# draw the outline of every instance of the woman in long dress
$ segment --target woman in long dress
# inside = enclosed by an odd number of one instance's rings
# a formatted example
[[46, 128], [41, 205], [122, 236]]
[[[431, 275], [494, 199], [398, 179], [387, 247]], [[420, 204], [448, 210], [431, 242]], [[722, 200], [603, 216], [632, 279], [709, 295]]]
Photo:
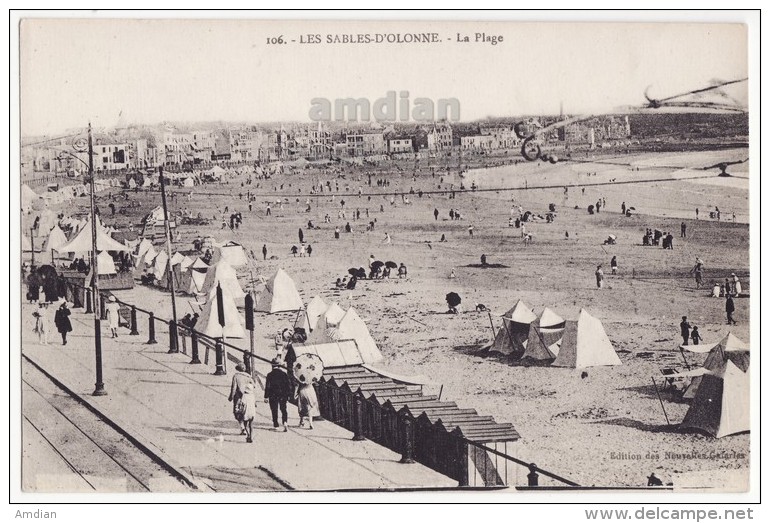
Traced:
[[252, 437], [252, 423], [256, 415], [256, 400], [255, 386], [253, 381], [249, 380], [246, 384], [241, 399], [243, 416], [242, 420], [244, 428], [246, 432], [246, 442], [250, 443], [253, 442]]
[[109, 296], [109, 302], [106, 307], [106, 312], [107, 318], [113, 339], [118, 336], [119, 319], [119, 315], [120, 307], [116, 300], [115, 296]]
[[33, 314], [36, 320], [34, 331], [38, 334], [39, 342], [44, 345], [48, 345], [48, 333], [50, 329], [50, 321], [47, 303], [41, 302], [38, 309]]
[[298, 408], [300, 419], [299, 427], [304, 427], [307, 420], [307, 422], [309, 431], [313, 429], [312, 421], [314, 416], [318, 415], [318, 401], [314, 386], [310, 383], [299, 383], [297, 391]]
[[742, 290], [741, 284], [738, 277], [735, 273], [732, 274], [733, 280], [733, 284], [734, 292], [735, 296], [739, 296], [741, 294]]

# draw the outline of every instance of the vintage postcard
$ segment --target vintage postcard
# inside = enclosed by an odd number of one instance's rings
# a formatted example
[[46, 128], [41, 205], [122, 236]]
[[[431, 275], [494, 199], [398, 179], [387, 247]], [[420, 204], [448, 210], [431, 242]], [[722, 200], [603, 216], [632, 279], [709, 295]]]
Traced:
[[258, 19], [260, 14], [164, 17], [53, 12], [18, 14], [18, 137], [12, 172], [19, 208], [11, 208], [20, 293], [13, 329], [21, 341], [11, 348], [19, 469], [15, 480], [22, 499], [105, 493], [122, 503], [126, 494], [326, 493], [320, 499], [336, 502], [338, 493], [365, 491], [373, 496], [416, 491], [486, 500], [548, 503], [552, 495], [620, 491], [663, 503], [689, 492], [745, 493], [757, 486], [752, 454], [758, 450], [758, 372], [752, 372], [750, 353], [758, 348], [758, 239], [751, 227], [758, 197], [758, 149], [750, 148], [758, 107], [748, 97], [754, 88], [751, 13], [695, 13], [608, 22], [601, 13], [577, 18], [510, 16], [511, 20], [401, 20]]

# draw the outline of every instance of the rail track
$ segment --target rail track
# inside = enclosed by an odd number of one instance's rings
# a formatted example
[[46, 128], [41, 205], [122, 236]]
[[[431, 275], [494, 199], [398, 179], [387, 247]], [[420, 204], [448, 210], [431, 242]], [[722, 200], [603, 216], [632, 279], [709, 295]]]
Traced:
[[54, 380], [42, 369], [26, 358], [22, 358], [22, 483], [24, 491], [45, 492], [186, 492], [195, 490], [183, 477], [113, 424], [100, 413], [84, 404], [83, 400]]

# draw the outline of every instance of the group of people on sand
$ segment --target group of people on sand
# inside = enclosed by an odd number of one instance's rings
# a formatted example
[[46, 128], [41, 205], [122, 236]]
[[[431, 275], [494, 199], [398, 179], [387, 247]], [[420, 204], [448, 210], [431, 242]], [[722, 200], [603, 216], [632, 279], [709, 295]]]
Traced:
[[642, 246], [657, 246], [662, 244], [662, 248], [673, 250], [673, 242], [674, 236], [669, 232], [662, 232], [658, 229], [647, 228], [642, 240]]

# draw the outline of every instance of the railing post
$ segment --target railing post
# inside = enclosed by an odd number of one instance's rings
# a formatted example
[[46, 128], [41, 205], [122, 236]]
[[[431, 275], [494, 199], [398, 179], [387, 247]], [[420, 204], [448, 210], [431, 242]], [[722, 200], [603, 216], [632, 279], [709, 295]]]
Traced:
[[198, 347], [198, 338], [196, 330], [191, 330], [191, 344], [192, 358], [189, 364], [200, 364], [201, 362], [199, 358]]
[[137, 313], [136, 306], [132, 306], [131, 309], [131, 330], [130, 335], [139, 335], [138, 329], [137, 318]]
[[226, 373], [224, 366], [224, 349], [221, 339], [217, 339], [216, 344], [216, 366], [215, 375], [225, 375]]
[[168, 353], [171, 354], [178, 353], [179, 351], [178, 346], [177, 325], [172, 319], [168, 324], [169, 328], [169, 348]]
[[539, 480], [539, 476], [537, 472], [537, 467], [533, 462], [529, 466], [530, 471], [528, 475], [527, 473], [528, 485], [530, 487], [537, 487]]
[[399, 463], [409, 464], [414, 462], [414, 445], [413, 422], [413, 418], [408, 409], [405, 406], [399, 413], [402, 423], [401, 422], [402, 432], [402, 457]]
[[84, 289], [85, 295], [86, 306], [86, 310], [85, 313], [89, 314], [93, 313], [93, 302], [92, 298], [91, 291], [90, 289]]
[[149, 336], [148, 340], [145, 344], [156, 344], [157, 342], [155, 338], [155, 320], [154, 313], [150, 311], [149, 316]]
[[353, 396], [353, 428], [354, 435], [352, 439], [354, 441], [361, 441], [366, 439], [363, 434], [364, 402], [364, 397], [360, 387]]

